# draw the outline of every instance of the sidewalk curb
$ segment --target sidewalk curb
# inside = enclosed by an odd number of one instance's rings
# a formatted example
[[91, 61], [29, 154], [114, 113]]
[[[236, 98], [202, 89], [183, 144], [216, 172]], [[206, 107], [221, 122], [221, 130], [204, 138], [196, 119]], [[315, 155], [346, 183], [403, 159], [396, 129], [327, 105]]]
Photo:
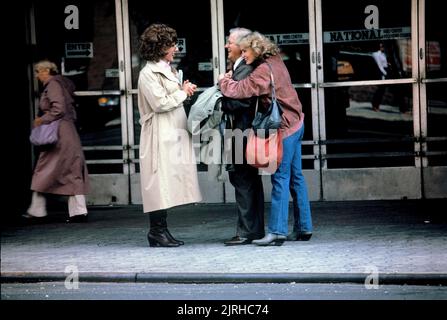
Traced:
[[[80, 282], [106, 282], [115, 283], [119, 282], [136, 283], [183, 283], [187, 284], [196, 283], [206, 284], [219, 283], [351, 283], [364, 284], [371, 275], [364, 273], [115, 273], [81, 272], [78, 278]], [[388, 285], [392, 284], [399, 285], [447, 285], [447, 273], [386, 273], [382, 274], [378, 274], [378, 285]], [[68, 273], [12, 272], [3, 272], [1, 275], [1, 283], [17, 283], [44, 282], [65, 281], [69, 275], [71, 281], [73, 278], [73, 273]], [[368, 282], [372, 284], [372, 280]]]

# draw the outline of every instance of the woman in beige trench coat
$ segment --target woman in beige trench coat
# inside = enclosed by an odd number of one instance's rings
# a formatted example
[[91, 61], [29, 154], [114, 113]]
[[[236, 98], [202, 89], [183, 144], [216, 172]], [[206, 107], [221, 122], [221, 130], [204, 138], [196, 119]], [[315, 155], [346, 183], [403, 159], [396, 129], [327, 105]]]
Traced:
[[196, 91], [196, 86], [188, 81], [180, 83], [175, 70], [170, 66], [176, 51], [177, 34], [175, 30], [163, 24], [153, 24], [146, 29], [140, 39], [140, 54], [148, 62], [140, 73], [138, 83], [138, 104], [140, 116], [141, 131], [140, 140], [140, 159], [141, 187], [144, 212], [149, 213], [150, 223], [150, 229], [147, 236], [150, 246], [177, 247], [185, 242], [176, 239], [171, 235], [167, 227], [167, 209], [175, 206], [198, 202], [202, 200], [198, 182], [196, 162], [194, 156], [191, 139], [186, 130], [186, 115], [182, 102]]

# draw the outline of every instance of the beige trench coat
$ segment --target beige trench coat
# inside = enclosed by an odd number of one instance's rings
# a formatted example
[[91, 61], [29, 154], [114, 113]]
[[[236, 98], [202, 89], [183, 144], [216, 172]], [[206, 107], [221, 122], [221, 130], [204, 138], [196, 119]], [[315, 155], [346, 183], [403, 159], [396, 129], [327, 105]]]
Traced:
[[192, 147], [192, 140], [186, 129], [186, 114], [182, 103], [187, 97], [186, 93], [182, 90], [176, 77], [170, 70], [165, 68], [159, 63], [148, 62], [140, 72], [138, 84], [138, 103], [141, 127], [139, 156], [140, 160], [141, 186], [144, 212], [150, 212], [190, 203], [200, 202], [202, 198], [198, 182], [196, 162]]

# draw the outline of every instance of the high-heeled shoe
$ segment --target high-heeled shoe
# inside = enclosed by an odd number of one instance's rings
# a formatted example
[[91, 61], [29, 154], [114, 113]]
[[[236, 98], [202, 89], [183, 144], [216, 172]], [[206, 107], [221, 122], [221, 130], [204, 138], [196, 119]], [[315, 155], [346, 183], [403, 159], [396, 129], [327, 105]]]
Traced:
[[299, 233], [297, 237], [297, 241], [309, 241], [312, 236], [312, 233], [310, 232], [302, 232], [304, 233]]
[[309, 241], [312, 236], [312, 232], [302, 232], [294, 231], [287, 236], [287, 241]]
[[161, 211], [151, 213], [149, 217], [150, 219], [150, 227], [149, 232], [147, 235], [150, 247], [176, 247], [180, 246], [180, 241], [176, 241], [169, 232], [167, 228], [167, 224], [166, 219], [167, 215], [166, 210], [159, 210]]
[[169, 238], [172, 241], [170, 242], [178, 243], [180, 245], [184, 245], [184, 241], [180, 240], [174, 238], [168, 229], [166, 229], [166, 233]]
[[267, 246], [273, 244], [276, 246], [281, 246], [284, 242], [286, 240], [286, 236], [284, 235], [280, 235], [276, 234], [268, 233], [264, 238], [256, 240], [253, 240], [252, 243], [261, 246]]
[[150, 247], [179, 247], [180, 245], [179, 243], [173, 242], [169, 238], [166, 232], [153, 232], [149, 231], [147, 235], [147, 237]]

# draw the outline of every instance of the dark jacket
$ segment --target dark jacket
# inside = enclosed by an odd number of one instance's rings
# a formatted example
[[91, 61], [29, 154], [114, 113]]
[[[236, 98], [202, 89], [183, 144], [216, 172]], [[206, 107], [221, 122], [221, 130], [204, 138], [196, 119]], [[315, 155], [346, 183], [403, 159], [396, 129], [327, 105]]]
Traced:
[[[222, 111], [229, 115], [233, 115], [233, 122], [232, 129], [240, 129], [243, 131], [246, 129], [251, 127], [251, 123], [254, 117], [256, 98], [235, 99], [224, 97], [222, 101]], [[242, 80], [247, 77], [253, 70], [253, 66], [246, 64], [245, 60], [242, 60], [233, 73], [232, 79], [236, 81]]]

